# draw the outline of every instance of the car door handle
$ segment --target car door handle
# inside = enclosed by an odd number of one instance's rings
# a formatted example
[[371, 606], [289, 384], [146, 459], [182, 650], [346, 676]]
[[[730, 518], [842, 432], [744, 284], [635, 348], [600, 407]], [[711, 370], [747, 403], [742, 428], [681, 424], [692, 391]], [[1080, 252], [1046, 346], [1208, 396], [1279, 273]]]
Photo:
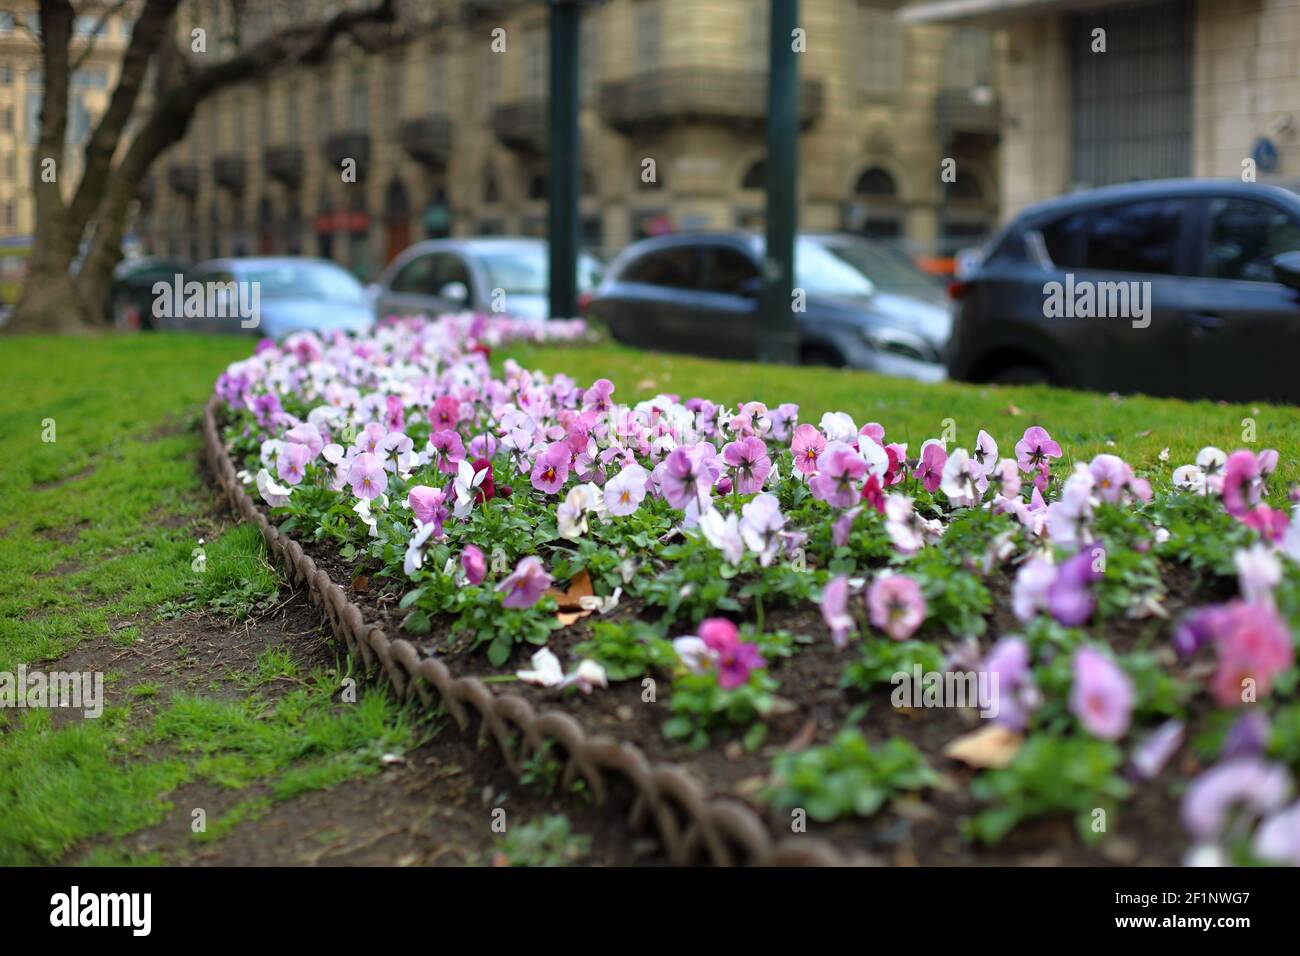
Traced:
[[1191, 314], [1192, 331], [1194, 335], [1203, 336], [1210, 335], [1221, 331], [1224, 326], [1223, 318], [1216, 313], [1204, 312]]

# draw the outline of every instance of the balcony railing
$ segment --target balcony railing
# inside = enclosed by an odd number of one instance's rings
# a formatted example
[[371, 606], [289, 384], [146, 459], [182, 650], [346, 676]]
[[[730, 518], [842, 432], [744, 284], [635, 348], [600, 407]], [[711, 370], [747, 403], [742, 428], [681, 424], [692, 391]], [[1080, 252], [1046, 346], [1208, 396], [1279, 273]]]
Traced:
[[445, 166], [449, 160], [451, 149], [451, 123], [448, 117], [442, 114], [432, 114], [427, 116], [405, 122], [399, 128], [399, 141], [407, 153], [414, 159], [428, 166]]
[[246, 181], [246, 164], [245, 159], [242, 155], [234, 154], [225, 154], [214, 157], [212, 167], [213, 179], [217, 186], [227, 190], [235, 195], [242, 195]]
[[301, 147], [294, 145], [283, 145], [266, 148], [263, 153], [263, 166], [267, 176], [280, 182], [287, 186], [296, 186], [300, 180], [303, 161], [303, 153]]
[[199, 188], [199, 172], [197, 164], [188, 162], [177, 162], [170, 165], [167, 174], [168, 185], [172, 191], [192, 199], [197, 196]]
[[544, 99], [539, 98], [502, 104], [494, 109], [491, 120], [492, 129], [499, 140], [509, 148], [522, 151], [539, 153], [545, 150], [548, 138], [548, 106]]
[[981, 96], [969, 88], [951, 88], [942, 90], [937, 94], [935, 105], [936, 123], [950, 134], [961, 133], [994, 136], [999, 135], [1001, 115], [1000, 102], [996, 94], [989, 89]]
[[[696, 121], [714, 122], [745, 127], [759, 127], [765, 123], [767, 112], [767, 78], [765, 73], [711, 68], [689, 68], [660, 70], [605, 83], [600, 87], [599, 108], [603, 119], [613, 128], [624, 131]], [[800, 125], [807, 126], [822, 114], [824, 107], [824, 87], [819, 79], [804, 79], [799, 84]]]
[[327, 137], [325, 143], [325, 153], [330, 163], [338, 169], [346, 159], [355, 160], [358, 179], [364, 177], [370, 156], [370, 135], [364, 131], [346, 131], [333, 134]]

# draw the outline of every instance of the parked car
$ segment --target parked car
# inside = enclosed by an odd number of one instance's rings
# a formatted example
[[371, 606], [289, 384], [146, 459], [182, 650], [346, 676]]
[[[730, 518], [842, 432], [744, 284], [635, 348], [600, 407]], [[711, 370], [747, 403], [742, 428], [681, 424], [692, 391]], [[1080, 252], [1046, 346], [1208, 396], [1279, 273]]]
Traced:
[[[296, 257], [249, 257], [208, 260], [192, 268], [181, 288], [173, 288], [152, 296], [151, 314], [156, 327], [215, 333], [245, 333], [279, 339], [298, 330], [363, 332], [373, 325], [373, 312], [362, 286], [348, 271], [328, 260]], [[194, 291], [202, 292], [202, 301], [198, 308], [192, 308]], [[161, 280], [175, 286], [174, 278]]]
[[[426, 240], [408, 247], [387, 266], [379, 280], [375, 301], [376, 317], [465, 311], [503, 312], [519, 318], [542, 319], [548, 317], [549, 264], [547, 243], [534, 238], [491, 237], [487, 238]], [[594, 256], [582, 251], [578, 261], [578, 285], [580, 294], [589, 292], [599, 280], [602, 266]]]
[[[586, 311], [605, 322], [616, 339], [635, 346], [738, 359], [754, 359], [758, 356], [763, 237], [741, 232], [679, 234], [646, 239], [627, 248], [612, 262]], [[879, 250], [855, 238], [806, 235], [796, 239], [794, 286], [804, 293], [804, 310], [795, 312], [800, 360], [807, 364], [844, 365], [929, 381], [945, 378], [943, 355], [951, 320], [948, 303], [930, 280], [902, 261], [890, 261], [890, 274], [878, 285], [863, 269]]]
[[952, 285], [960, 306], [949, 354], [951, 377], [972, 381], [1055, 384], [1091, 389], [1197, 398], [1300, 401], [1300, 289], [1294, 252], [1300, 249], [1300, 196], [1277, 186], [1228, 180], [1167, 180], [1108, 187], [1059, 198], [1024, 209], [992, 241], [971, 274]]
[[105, 314], [117, 329], [124, 331], [148, 330], [154, 328], [152, 304], [154, 299], [153, 288], [158, 281], [172, 283], [177, 275], [185, 276], [191, 265], [187, 260], [164, 256], [150, 256], [122, 260], [114, 270], [113, 279], [105, 306]]

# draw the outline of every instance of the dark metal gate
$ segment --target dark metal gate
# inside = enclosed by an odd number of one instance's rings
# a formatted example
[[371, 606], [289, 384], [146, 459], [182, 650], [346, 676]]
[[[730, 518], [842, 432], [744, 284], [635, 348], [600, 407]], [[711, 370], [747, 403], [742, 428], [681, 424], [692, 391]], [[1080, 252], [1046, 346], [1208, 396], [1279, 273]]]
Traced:
[[[1107, 9], [1071, 16], [1068, 33], [1071, 52], [1071, 102], [1073, 113], [1072, 174], [1075, 185], [1095, 186], [1138, 179], [1188, 176], [1192, 167], [1192, 125], [1193, 8], [1187, 0], [1174, 0], [1133, 8]], [[1095, 30], [1105, 30], [1105, 52], [1093, 52]]]

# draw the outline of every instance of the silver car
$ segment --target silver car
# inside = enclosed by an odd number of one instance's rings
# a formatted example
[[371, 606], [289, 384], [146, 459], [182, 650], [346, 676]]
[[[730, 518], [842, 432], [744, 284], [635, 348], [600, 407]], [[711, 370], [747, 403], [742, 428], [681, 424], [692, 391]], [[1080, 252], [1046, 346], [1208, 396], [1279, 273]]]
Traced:
[[[500, 312], [519, 318], [546, 319], [548, 314], [549, 261], [547, 244], [541, 239], [505, 237], [430, 240], [417, 243], [400, 253], [384, 270], [375, 293], [376, 318], [465, 311]], [[578, 285], [580, 294], [592, 290], [600, 279], [601, 263], [585, 251], [578, 256]]]
[[362, 333], [373, 325], [373, 309], [362, 285], [347, 271], [329, 260], [297, 257], [237, 257], [204, 261], [180, 277], [156, 282], [150, 292], [152, 318], [155, 328], [223, 334], [249, 334], [279, 339], [291, 333], [308, 330], [326, 333], [338, 330]]

